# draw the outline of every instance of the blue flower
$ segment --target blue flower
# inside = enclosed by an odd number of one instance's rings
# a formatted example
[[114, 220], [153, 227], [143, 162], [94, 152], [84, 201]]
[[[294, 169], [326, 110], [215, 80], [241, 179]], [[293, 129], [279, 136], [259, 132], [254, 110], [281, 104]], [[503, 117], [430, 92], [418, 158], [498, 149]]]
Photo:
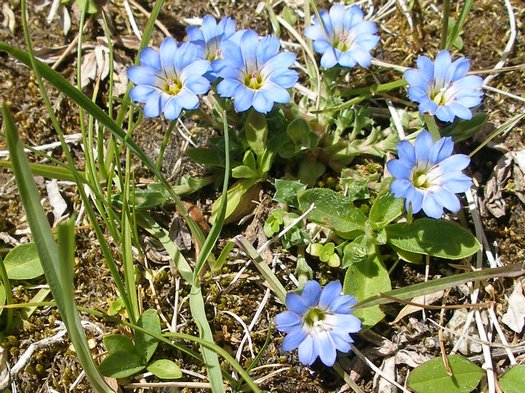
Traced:
[[470, 61], [462, 57], [452, 63], [449, 51], [444, 50], [439, 52], [434, 62], [425, 56], [420, 56], [417, 61], [418, 69], [409, 69], [405, 71], [404, 78], [409, 83], [408, 94], [411, 101], [419, 102], [419, 110], [420, 114], [429, 113], [436, 116], [440, 120], [446, 122], [452, 122], [456, 117], [467, 120], [472, 118], [471, 108], [480, 104], [483, 94], [481, 89], [483, 82], [481, 77], [473, 75], [466, 75], [470, 67]]
[[306, 365], [311, 365], [319, 357], [326, 366], [332, 366], [336, 360], [337, 350], [344, 352], [350, 351], [353, 341], [349, 334], [358, 332], [361, 328], [361, 321], [356, 317], [352, 315], [351, 307], [357, 303], [356, 299], [349, 295], [342, 295], [342, 287], [339, 281], [330, 282], [323, 289], [317, 281], [311, 280], [304, 285], [301, 295], [294, 293], [287, 294], [285, 303], [289, 311], [278, 314], [275, 318], [277, 329], [287, 334], [282, 343], [283, 350], [290, 351], [298, 348], [299, 360]]
[[163, 113], [166, 119], [173, 120], [178, 118], [182, 109], [192, 110], [199, 106], [198, 94], [204, 94], [210, 90], [210, 82], [202, 76], [210, 69], [210, 63], [202, 58], [202, 47], [189, 43], [178, 44], [173, 38], [165, 38], [161, 44], [158, 52], [150, 47], [144, 48], [140, 54], [140, 65], [130, 67], [127, 71], [128, 78], [136, 85], [131, 89], [130, 96], [136, 102], [144, 103], [144, 116], [149, 117], [156, 117]]
[[226, 40], [230, 39], [236, 30], [236, 26], [234, 20], [229, 17], [222, 18], [217, 25], [216, 19], [211, 15], [206, 15], [202, 21], [201, 29], [195, 26], [191, 26], [186, 29], [188, 40], [193, 43], [202, 46], [205, 52], [204, 57], [211, 62], [211, 66], [213, 70], [206, 75], [210, 81], [216, 80], [218, 71], [217, 67], [220, 64], [216, 61], [223, 58], [222, 49], [222, 45]]
[[290, 52], [280, 52], [280, 42], [278, 38], [271, 36], [266, 36], [260, 40], [256, 32], [252, 30], [238, 31], [230, 40], [222, 42], [223, 59], [217, 60], [216, 72], [224, 79], [217, 85], [217, 91], [220, 96], [226, 98], [233, 98], [234, 108], [239, 112], [245, 111], [253, 106], [256, 111], [265, 114], [273, 108], [274, 103], [284, 104], [290, 102], [290, 95], [286, 89], [291, 87], [298, 81], [298, 72], [289, 69], [296, 59], [296, 55]]
[[331, 68], [338, 64], [343, 67], [353, 68], [358, 64], [363, 67], [367, 68], [371, 63], [371, 58], [370, 51], [376, 46], [380, 39], [377, 34], [377, 27], [375, 23], [363, 20], [364, 16], [362, 11], [358, 6], [354, 5], [346, 9], [343, 4], [337, 4], [332, 6], [328, 12], [325, 10], [320, 10], [321, 24], [318, 17], [314, 17], [314, 25], [310, 26], [305, 29], [305, 35], [314, 41], [312, 46], [316, 52], [322, 54], [320, 63], [322, 67], [326, 69]]
[[427, 216], [438, 219], [442, 216], [444, 208], [456, 213], [460, 208], [460, 201], [455, 194], [467, 191], [472, 185], [472, 179], [460, 172], [470, 164], [470, 158], [462, 154], [452, 154], [454, 145], [451, 137], [443, 137], [433, 144], [431, 135], [428, 131], [424, 130], [416, 137], [415, 146], [407, 141], [400, 141], [397, 147], [399, 158], [391, 160], [387, 163], [387, 167], [391, 174], [395, 177], [395, 181], [391, 184], [391, 190], [396, 198], [406, 198], [406, 210], [411, 204], [413, 213], [418, 213], [422, 208]]

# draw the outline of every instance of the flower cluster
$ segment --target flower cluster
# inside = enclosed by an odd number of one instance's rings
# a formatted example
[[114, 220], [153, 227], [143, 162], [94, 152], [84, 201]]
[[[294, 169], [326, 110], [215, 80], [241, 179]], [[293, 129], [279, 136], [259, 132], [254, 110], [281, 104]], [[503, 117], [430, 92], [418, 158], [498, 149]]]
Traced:
[[339, 281], [330, 282], [323, 289], [317, 281], [311, 280], [304, 285], [301, 296], [295, 293], [288, 293], [285, 300], [288, 311], [278, 314], [275, 318], [278, 330], [287, 334], [282, 343], [283, 350], [290, 351], [298, 348], [299, 360], [306, 365], [311, 365], [318, 356], [325, 365], [332, 366], [336, 359], [337, 351], [346, 352], [350, 351], [353, 341], [350, 334], [358, 332], [361, 328], [361, 321], [356, 317], [352, 315], [352, 308], [357, 302], [353, 296], [347, 295], [342, 295], [342, 287]]
[[206, 94], [211, 88], [210, 82], [221, 79], [217, 86], [217, 93], [224, 98], [232, 98], [235, 109], [239, 112], [245, 111], [252, 107], [260, 113], [267, 113], [272, 110], [275, 103], [285, 104], [290, 101], [290, 94], [286, 89], [291, 88], [298, 81], [298, 72], [289, 69], [296, 59], [295, 54], [288, 52], [280, 52], [280, 42], [278, 38], [269, 35], [261, 39], [254, 30], [235, 31], [235, 22], [230, 18], [223, 18], [218, 24], [213, 16], [209, 15], [203, 19], [201, 29], [193, 26], [187, 29], [188, 42], [178, 43], [172, 38], [167, 38], [162, 42], [159, 52], [149, 46], [140, 53], [140, 65], [130, 67], [127, 73], [130, 80], [136, 85], [132, 89], [130, 95], [133, 100], [145, 104], [144, 113], [146, 117], [155, 117], [163, 113], [166, 119], [171, 120], [177, 119], [183, 109], [192, 110], [199, 106], [199, 95]]
[[472, 118], [472, 113], [469, 109], [480, 104], [483, 93], [481, 89], [483, 82], [481, 77], [473, 75], [466, 76], [470, 66], [470, 61], [462, 57], [452, 63], [449, 51], [443, 50], [438, 53], [434, 62], [425, 56], [420, 56], [417, 61], [418, 69], [409, 69], [404, 73], [404, 77], [409, 84], [408, 93], [410, 99], [419, 103], [419, 113], [428, 113], [435, 116], [440, 120], [446, 122], [452, 122], [456, 117], [467, 120]]
[[371, 58], [370, 51], [376, 46], [379, 41], [379, 36], [376, 35], [377, 31], [377, 27], [375, 23], [364, 20], [364, 16], [362, 11], [358, 6], [354, 5], [348, 8], [341, 4], [336, 4], [330, 8], [328, 12], [325, 10], [320, 10], [319, 14], [322, 20], [314, 16], [314, 24], [305, 29], [305, 35], [310, 39], [314, 40], [313, 45], [314, 50], [322, 55], [320, 62], [321, 66], [326, 69], [331, 68], [338, 64], [343, 67], [353, 68], [357, 64], [366, 68], [370, 66], [371, 62]]
[[399, 158], [391, 160], [387, 164], [388, 169], [396, 179], [391, 185], [391, 190], [396, 198], [406, 198], [406, 209], [412, 208], [413, 213], [417, 213], [422, 209], [427, 216], [438, 219], [443, 215], [443, 209], [446, 208], [454, 213], [460, 210], [460, 201], [455, 194], [467, 191], [472, 186], [472, 179], [460, 172], [470, 164], [470, 158], [462, 154], [452, 154], [454, 145], [450, 137], [445, 137], [433, 143], [430, 133], [424, 129], [417, 137], [414, 145], [407, 141], [400, 141], [397, 147]]

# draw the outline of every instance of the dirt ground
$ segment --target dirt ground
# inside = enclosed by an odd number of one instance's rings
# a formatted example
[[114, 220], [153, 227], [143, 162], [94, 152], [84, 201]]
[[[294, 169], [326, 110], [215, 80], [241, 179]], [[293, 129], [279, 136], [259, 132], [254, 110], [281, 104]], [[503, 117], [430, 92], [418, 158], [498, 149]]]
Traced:
[[[522, 119], [511, 129], [495, 138], [475, 155], [469, 169], [475, 180], [474, 193], [489, 251], [504, 264], [523, 262], [525, 254], [525, 123]], [[508, 53], [505, 48], [512, 35], [509, 26], [511, 19], [503, 1], [476, 0], [463, 33], [464, 48], [459, 53], [471, 59], [472, 71], [491, 69], [506, 55], [505, 69], [495, 75], [488, 85], [519, 97], [510, 97], [494, 91], [486, 91], [483, 107], [489, 116], [487, 125], [470, 141], [460, 144], [458, 149], [466, 153], [473, 150], [506, 121], [525, 111], [525, 2], [512, 0], [516, 38]], [[251, 336], [255, 353], [265, 346], [264, 354], [251, 374], [264, 390], [280, 392], [342, 392], [351, 390], [334, 371], [317, 363], [311, 368], [301, 367], [296, 355], [280, 351], [280, 340], [271, 340], [266, 347], [268, 329], [274, 329], [272, 319], [284, 307], [271, 299]], [[379, 367], [396, 352], [403, 351], [408, 355], [404, 362], [396, 358], [395, 377], [402, 386], [409, 369], [419, 360], [440, 355], [436, 326], [424, 321], [420, 312], [391, 325], [401, 306], [385, 307], [386, 321], [356, 340], [358, 348]], [[435, 2], [417, 0], [410, 14], [404, 14], [400, 0], [378, 22], [382, 42], [374, 52], [375, 57], [389, 63], [412, 67], [419, 54], [434, 55], [439, 45], [441, 17]], [[234, 354], [244, 334], [241, 326], [224, 311], [230, 311], [250, 322], [266, 291], [257, 274], [248, 270], [228, 293], [223, 292], [245, 262], [234, 258], [225, 267], [220, 277], [205, 276], [204, 293], [216, 342]], [[0, 52], [0, 100], [9, 103], [23, 141], [33, 147], [57, 142], [57, 138], [29, 69]], [[66, 338], [36, 351], [13, 381], [19, 392], [69, 391], [90, 392], [86, 378], [76, 381], [82, 371]], [[159, 22], [178, 40], [183, 39], [186, 25], [191, 19], [209, 14], [234, 17], [239, 28], [252, 28], [262, 35], [272, 31], [266, 12], [256, 1], [192, 1], [166, 0]], [[88, 229], [77, 232], [79, 260], [75, 274], [78, 305], [105, 312], [117, 295], [93, 235]], [[72, 22], [71, 30], [65, 35], [58, 17], [46, 22], [51, 1], [39, 0], [30, 3], [30, 22], [33, 45], [42, 60], [54, 64], [78, 34], [78, 8], [69, 6]], [[28, 240], [28, 227], [12, 173], [0, 167], [0, 256], [19, 243]], [[12, 367], [32, 343], [54, 335], [59, 316], [55, 308], [38, 308], [9, 337], [3, 337], [2, 346], [8, 354], [7, 363]], [[166, 320], [171, 321], [174, 313], [172, 306], [175, 296], [184, 299], [187, 289], [163, 269], [154, 260], [158, 253], [145, 237], [144, 248], [150, 251], [150, 270], [161, 271], [154, 279], [155, 292], [145, 290], [144, 307], [160, 308]], [[134, 35], [122, 0], [105, 4], [104, 11], [112, 22], [112, 36], [121, 72], [134, 61], [139, 41]], [[0, 27], [0, 41], [24, 49], [19, 0], [8, 0], [3, 6], [5, 22]], [[168, 147], [163, 170], [173, 180], [178, 174], [196, 170], [183, 153], [184, 140], [177, 134]], [[48, 91], [65, 133], [74, 135], [79, 132], [78, 108], [50, 87]], [[270, 186], [265, 186], [259, 213], [239, 224], [234, 223], [225, 228], [224, 238], [242, 233], [248, 235], [263, 222], [272, 206]], [[165, 125], [161, 120], [149, 121], [136, 137], [142, 148], [153, 157], [160, 146]], [[359, 359], [350, 357], [347, 366], [351, 376], [365, 392], [375, 391], [374, 373]], [[123, 331], [119, 326], [88, 316], [93, 325], [87, 332], [94, 344], [93, 355], [103, 356], [102, 334]], [[424, 267], [405, 265], [395, 268], [393, 286], [398, 287], [424, 280]], [[508, 308], [504, 296], [512, 293], [515, 282], [503, 280], [492, 288], [493, 293], [482, 293], [482, 299], [496, 301], [499, 316]], [[94, 52], [96, 45], [103, 43], [104, 32], [98, 19], [93, 17], [85, 31], [85, 56]], [[16, 283], [13, 302], [18, 303], [30, 301], [42, 282]], [[187, 199], [201, 208], [206, 218], [217, 191], [209, 188]], [[205, 373], [204, 369], [180, 353], [164, 348], [164, 355], [176, 361], [184, 369], [194, 373]], [[129, 2], [139, 29], [144, 26], [153, 1]], [[56, 69], [71, 80], [75, 79], [75, 46]], [[61, 190], [71, 212], [78, 211], [80, 203], [72, 186], [63, 184]], [[283, 275], [294, 268], [293, 256], [275, 247], [272, 252], [280, 255]], [[431, 269], [429, 279], [455, 273], [454, 268], [438, 261]], [[343, 278], [343, 271], [312, 262], [312, 268], [326, 276]], [[448, 304], [461, 304], [469, 300], [460, 287], [449, 294]], [[275, 2], [278, 13], [286, 3], [293, 8], [302, 7], [302, 0]], [[509, 365], [505, 357], [494, 355], [497, 372]], [[81, 169], [84, 155], [77, 141], [72, 146]], [[508, 342], [520, 343], [522, 335], [506, 329]], [[181, 320], [190, 320], [189, 308], [183, 304], [177, 317]], [[157, 213], [169, 223], [174, 212], [164, 208]], [[180, 328], [181, 332], [196, 334], [196, 328], [189, 322]], [[157, 27], [152, 44], [157, 46], [165, 36]], [[101, 107], [107, 98], [107, 80], [101, 84]], [[382, 82], [389, 82], [394, 74], [387, 72], [376, 75]], [[240, 363], [247, 367], [251, 359], [247, 346]], [[60, 147], [46, 150], [59, 159], [63, 159]], [[440, 321], [440, 311], [430, 311], [425, 317]], [[470, 348], [466, 354], [479, 362], [479, 352]], [[46, 179], [36, 178], [44, 197]], [[0, 134], [0, 152], [7, 150], [5, 138]], [[375, 12], [388, 2], [373, 1]], [[13, 10], [14, 30], [9, 27], [10, 15], [7, 9]], [[143, 168], [135, 168], [139, 176], [150, 176]], [[84, 90], [89, 95], [94, 87], [91, 81]], [[144, 277], [140, 285], [146, 289], [151, 285]], [[446, 312], [444, 318], [445, 325], [454, 313]], [[198, 377], [184, 376], [187, 381], [201, 381]], [[398, 91], [393, 96], [404, 97], [404, 91]], [[206, 141], [206, 133], [194, 137]], [[472, 223], [470, 217], [459, 217], [466, 222]], [[290, 289], [294, 286], [283, 278]], [[272, 337], [281, 336], [273, 330]]]

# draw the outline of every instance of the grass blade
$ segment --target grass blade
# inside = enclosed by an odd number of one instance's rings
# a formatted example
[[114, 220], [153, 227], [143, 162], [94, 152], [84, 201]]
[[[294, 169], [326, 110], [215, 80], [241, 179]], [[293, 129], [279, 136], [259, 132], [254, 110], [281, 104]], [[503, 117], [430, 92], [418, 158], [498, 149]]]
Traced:
[[[30, 168], [12, 118], [5, 103], [2, 107], [2, 114], [7, 136], [7, 141], [17, 184], [21, 199], [25, 209], [32, 236], [38, 250], [39, 256], [45, 275], [58, 309], [66, 325], [70, 338], [77, 353], [81, 364], [93, 387], [98, 392], [113, 392], [98, 371], [92, 358], [74, 301], [72, 281], [72, 272], [62, 268], [59, 252], [68, 256], [72, 255], [71, 235], [66, 235], [65, 231], [70, 229], [62, 229], [62, 240], [60, 250], [55, 242], [45, 213], [40, 203], [40, 197]], [[73, 263], [73, 258], [64, 263]]]

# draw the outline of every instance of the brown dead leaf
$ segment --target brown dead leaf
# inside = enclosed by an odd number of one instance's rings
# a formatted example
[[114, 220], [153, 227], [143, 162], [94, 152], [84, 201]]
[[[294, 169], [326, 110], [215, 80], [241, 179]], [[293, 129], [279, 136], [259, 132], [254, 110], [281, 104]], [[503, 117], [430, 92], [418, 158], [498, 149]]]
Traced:
[[523, 280], [519, 279], [515, 283], [514, 289], [508, 300], [508, 307], [507, 312], [503, 315], [502, 320], [510, 329], [517, 333], [521, 333], [522, 330], [525, 323], [525, 297], [523, 294], [523, 288], [522, 286]]
[[[432, 304], [443, 297], [444, 291], [439, 291], [428, 295], [419, 296], [412, 299], [411, 302], [423, 305], [427, 305]], [[420, 310], [423, 308], [413, 305], [406, 305], [399, 313], [397, 317], [396, 317], [394, 321], [390, 322], [391, 325], [395, 324], [400, 321], [404, 317]]]

